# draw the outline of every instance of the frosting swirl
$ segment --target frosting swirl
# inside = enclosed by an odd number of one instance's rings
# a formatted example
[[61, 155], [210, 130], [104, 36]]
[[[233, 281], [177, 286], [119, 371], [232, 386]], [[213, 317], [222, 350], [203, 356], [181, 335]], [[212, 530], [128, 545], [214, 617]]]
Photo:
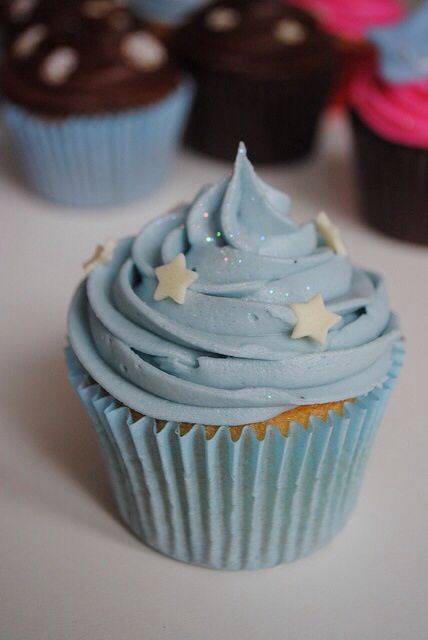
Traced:
[[292, 0], [292, 4], [314, 13], [320, 21], [331, 33], [347, 39], [358, 40], [364, 37], [366, 32], [369, 28], [394, 22], [404, 14], [404, 8], [398, 0], [353, 0], [349, 1], [339, 0]]
[[405, 84], [397, 84], [386, 82], [374, 73], [367, 72], [361, 75], [356, 81], [352, 91], [352, 105], [362, 119], [376, 132], [387, 139], [402, 144], [424, 148], [428, 148], [428, 79]]
[[[69, 313], [69, 338], [75, 354], [94, 379], [112, 395], [135, 410], [160, 419], [220, 425], [244, 424], [270, 418], [293, 406], [341, 400], [367, 392], [384, 381], [391, 363], [391, 351], [400, 334], [395, 316], [391, 314], [381, 277], [353, 266], [347, 255], [339, 255], [325, 245], [312, 222], [298, 226], [288, 215], [290, 204], [288, 196], [266, 185], [256, 175], [241, 144], [232, 176], [202, 190], [194, 201], [148, 224], [138, 236], [120, 241], [110, 263], [97, 265], [78, 289]], [[330, 311], [342, 317], [330, 331], [325, 346], [314, 342], [311, 338], [292, 339], [291, 334], [297, 320], [289, 304], [305, 302], [319, 292]], [[157, 283], [155, 268], [173, 260], [180, 252], [186, 256], [187, 267], [199, 275], [187, 291], [185, 304], [178, 304], [171, 299], [154, 300]]]

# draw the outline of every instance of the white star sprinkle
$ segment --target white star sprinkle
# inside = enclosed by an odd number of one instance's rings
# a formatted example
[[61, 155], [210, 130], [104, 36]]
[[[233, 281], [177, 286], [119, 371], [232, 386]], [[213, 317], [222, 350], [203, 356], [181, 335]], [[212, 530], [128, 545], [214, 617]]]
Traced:
[[21, 32], [14, 41], [12, 47], [12, 52], [15, 57], [19, 59], [24, 59], [29, 57], [36, 50], [39, 45], [46, 37], [48, 30], [46, 26], [42, 24], [36, 24]]
[[79, 59], [77, 52], [72, 47], [60, 47], [47, 56], [41, 66], [40, 71], [40, 76], [45, 83], [53, 86], [57, 86], [65, 83], [78, 67]]
[[179, 304], [184, 304], [187, 290], [190, 285], [198, 279], [198, 274], [193, 271], [186, 268], [186, 259], [183, 253], [179, 253], [171, 262], [155, 269], [155, 273], [159, 283], [154, 293], [154, 300], [159, 301], [169, 297]]
[[205, 20], [206, 25], [210, 30], [220, 32], [231, 30], [238, 26], [241, 20], [240, 14], [237, 10], [227, 7], [219, 7], [209, 12], [206, 17]]
[[325, 212], [321, 212], [316, 219], [316, 224], [318, 232], [323, 238], [325, 242], [333, 251], [339, 255], [346, 256], [348, 253], [345, 245], [342, 239], [339, 228], [333, 224], [328, 216]]
[[93, 268], [99, 264], [103, 264], [108, 262], [112, 259], [115, 248], [117, 244], [116, 241], [109, 239], [102, 245], [97, 245], [93, 255], [90, 259], [83, 264], [84, 269], [87, 274], [91, 272]]
[[296, 20], [282, 19], [277, 24], [274, 30], [274, 37], [280, 42], [287, 45], [296, 45], [301, 43], [306, 40], [306, 31], [303, 25]]
[[294, 303], [289, 305], [297, 317], [297, 322], [291, 336], [294, 339], [309, 337], [322, 344], [326, 342], [328, 331], [342, 319], [340, 315], [331, 312], [326, 308], [321, 294], [319, 293], [308, 301], [303, 303]]

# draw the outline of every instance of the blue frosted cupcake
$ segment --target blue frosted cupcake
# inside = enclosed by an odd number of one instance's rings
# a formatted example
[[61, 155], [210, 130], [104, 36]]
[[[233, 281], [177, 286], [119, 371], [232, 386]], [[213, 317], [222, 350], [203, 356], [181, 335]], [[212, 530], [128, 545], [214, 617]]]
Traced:
[[38, 192], [55, 201], [75, 205], [95, 205], [112, 204], [137, 198], [158, 186], [166, 174], [189, 107], [192, 90], [190, 85], [170, 59], [164, 46], [127, 10], [115, 2], [66, 0], [58, 7], [52, 3], [41, 1], [31, 20], [11, 41], [2, 70], [2, 88], [6, 101], [2, 108], [3, 117], [12, 135], [29, 181]]
[[290, 199], [258, 179], [241, 145], [233, 174], [202, 190], [192, 202], [148, 224], [136, 237], [100, 246], [86, 267], [90, 273], [76, 292], [69, 312], [67, 360], [71, 379], [96, 431], [123, 521], [147, 544], [172, 558], [213, 568], [256, 569], [294, 560], [325, 545], [344, 524], [354, 504], [370, 448], [401, 361], [401, 334], [396, 317], [390, 311], [382, 277], [352, 265], [338, 230], [324, 214], [301, 226], [289, 218]]

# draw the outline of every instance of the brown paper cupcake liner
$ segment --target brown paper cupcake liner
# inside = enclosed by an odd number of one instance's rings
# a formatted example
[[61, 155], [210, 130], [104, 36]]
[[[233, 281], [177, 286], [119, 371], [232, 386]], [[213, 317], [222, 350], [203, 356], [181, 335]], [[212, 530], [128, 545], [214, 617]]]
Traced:
[[356, 113], [352, 111], [351, 118], [354, 132], [357, 184], [360, 208], [363, 216], [373, 227], [393, 237], [406, 241], [421, 244], [428, 244], [428, 149], [407, 146], [384, 139], [368, 127]]
[[317, 69], [315, 73], [293, 79], [265, 80], [256, 80], [232, 74], [193, 69], [197, 84], [197, 92], [186, 135], [186, 143], [195, 150], [220, 159], [230, 160], [234, 155], [240, 140], [245, 142], [255, 163], [276, 163], [297, 160], [309, 154], [313, 146], [320, 115], [329, 93], [334, 69], [326, 67]]

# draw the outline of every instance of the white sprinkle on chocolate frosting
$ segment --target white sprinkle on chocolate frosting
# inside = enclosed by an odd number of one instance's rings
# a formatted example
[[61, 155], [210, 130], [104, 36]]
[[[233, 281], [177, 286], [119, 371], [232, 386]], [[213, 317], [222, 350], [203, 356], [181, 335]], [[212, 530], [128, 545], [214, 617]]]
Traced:
[[40, 68], [40, 78], [47, 84], [53, 86], [58, 86], [65, 83], [68, 79], [78, 67], [79, 59], [77, 52], [70, 47], [60, 47], [47, 56]]
[[123, 55], [128, 62], [138, 69], [145, 71], [154, 71], [161, 67], [167, 60], [167, 51], [160, 41], [150, 33], [143, 31], [137, 31], [128, 35], [123, 39], [121, 49]]
[[24, 59], [30, 57], [47, 35], [48, 31], [47, 27], [43, 24], [35, 24], [22, 32], [17, 36], [12, 45], [12, 55], [19, 59]]
[[296, 45], [305, 41], [307, 36], [305, 27], [296, 20], [286, 19], [282, 19], [277, 24], [274, 30], [274, 37], [279, 41], [287, 45]]
[[205, 20], [206, 25], [210, 30], [219, 32], [232, 30], [240, 24], [241, 18], [240, 13], [235, 9], [227, 7], [219, 7], [212, 10], [206, 15]]

